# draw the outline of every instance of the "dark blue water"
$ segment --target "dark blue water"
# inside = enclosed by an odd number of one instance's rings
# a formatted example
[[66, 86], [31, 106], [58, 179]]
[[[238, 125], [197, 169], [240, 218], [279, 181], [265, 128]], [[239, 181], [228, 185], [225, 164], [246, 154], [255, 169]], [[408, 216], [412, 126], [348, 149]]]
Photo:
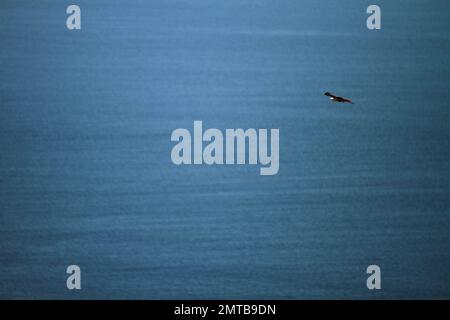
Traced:
[[[82, 11], [82, 31], [66, 30], [66, 4], [59, 1], [10, 1], [0, 2], [0, 298], [208, 298], [450, 298], [450, 122], [449, 95], [450, 6], [447, 1], [377, 1], [382, 10], [382, 31], [369, 31], [366, 27], [366, 9], [371, 1], [251, 1], [233, 0], [77, 1]], [[204, 128], [280, 128], [280, 172], [274, 176], [259, 176], [259, 166], [174, 166], [170, 160], [172, 130], [193, 127], [193, 120], [202, 120]], [[66, 266], [77, 263], [82, 269], [82, 291], [66, 290]], [[366, 268], [375, 263], [382, 269], [382, 291], [369, 291], [366, 287]], [[352, 98], [356, 105], [335, 105], [322, 95], [327, 90]]]

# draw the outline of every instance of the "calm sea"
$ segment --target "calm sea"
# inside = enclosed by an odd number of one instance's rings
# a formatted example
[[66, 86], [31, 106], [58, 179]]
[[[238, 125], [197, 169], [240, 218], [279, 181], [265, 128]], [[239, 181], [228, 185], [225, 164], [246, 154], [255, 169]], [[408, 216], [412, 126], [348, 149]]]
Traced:
[[[376, 1], [382, 11], [382, 30], [370, 32], [366, 27], [366, 9], [372, 1], [314, 1], [232, 0], [76, 1], [82, 12], [82, 30], [66, 30], [66, 5], [60, 1], [0, 1], [0, 298], [122, 298], [176, 299], [415, 298], [450, 298], [450, 63], [450, 5], [448, 1]], [[274, 176], [259, 176], [259, 166], [174, 166], [171, 161], [171, 132], [177, 128], [193, 129], [193, 120], [202, 120], [204, 128], [280, 128], [280, 172]], [[66, 268], [73, 263], [82, 269], [82, 291], [66, 290]], [[366, 287], [366, 268], [373, 263], [382, 269], [382, 290], [369, 291]], [[354, 99], [355, 105], [333, 104], [323, 95], [326, 90]]]

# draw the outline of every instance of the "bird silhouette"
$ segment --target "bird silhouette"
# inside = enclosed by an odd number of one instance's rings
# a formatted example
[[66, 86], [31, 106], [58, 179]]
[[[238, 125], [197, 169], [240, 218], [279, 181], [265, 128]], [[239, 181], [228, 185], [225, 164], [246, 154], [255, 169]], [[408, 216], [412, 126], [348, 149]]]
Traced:
[[351, 100], [340, 96], [336, 96], [336, 95], [329, 93], [331, 92], [327, 92], [323, 95], [325, 95], [331, 98], [329, 99], [334, 102], [348, 103], [355, 104]]

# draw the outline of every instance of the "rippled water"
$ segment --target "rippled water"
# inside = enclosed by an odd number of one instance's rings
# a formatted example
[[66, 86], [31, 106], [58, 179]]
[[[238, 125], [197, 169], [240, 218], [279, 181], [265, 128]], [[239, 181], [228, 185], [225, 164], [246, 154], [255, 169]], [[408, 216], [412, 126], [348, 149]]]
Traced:
[[[449, 81], [450, 18], [448, 1], [378, 1], [382, 9], [382, 31], [368, 31], [365, 25], [367, 4], [360, 1], [180, 1], [76, 1], [82, 8], [82, 31], [67, 31], [64, 5], [57, 1], [1, 1], [0, 13], [0, 298], [255, 298], [450, 298], [450, 142]], [[178, 127], [192, 129], [194, 120], [202, 120], [204, 128], [280, 128], [280, 170], [277, 176], [259, 176], [259, 166], [176, 166], [171, 163], [171, 132]], [[366, 289], [366, 267], [371, 264], [381, 265], [383, 290], [374, 292]], [[76, 293], [66, 289], [66, 266], [76, 264], [82, 268], [82, 290]], [[355, 105], [334, 105], [323, 96], [325, 90], [353, 98]]]

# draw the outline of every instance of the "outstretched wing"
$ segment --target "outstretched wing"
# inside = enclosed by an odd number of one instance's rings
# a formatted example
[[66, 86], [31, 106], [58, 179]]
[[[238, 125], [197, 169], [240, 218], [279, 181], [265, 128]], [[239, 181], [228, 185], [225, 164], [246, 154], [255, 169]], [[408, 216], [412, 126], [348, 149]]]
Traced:
[[342, 102], [345, 102], [353, 104], [355, 103], [350, 100], [351, 99], [342, 98]]
[[335, 98], [337, 97], [329, 92], [325, 92], [324, 96], [325, 95], [333, 98]]

